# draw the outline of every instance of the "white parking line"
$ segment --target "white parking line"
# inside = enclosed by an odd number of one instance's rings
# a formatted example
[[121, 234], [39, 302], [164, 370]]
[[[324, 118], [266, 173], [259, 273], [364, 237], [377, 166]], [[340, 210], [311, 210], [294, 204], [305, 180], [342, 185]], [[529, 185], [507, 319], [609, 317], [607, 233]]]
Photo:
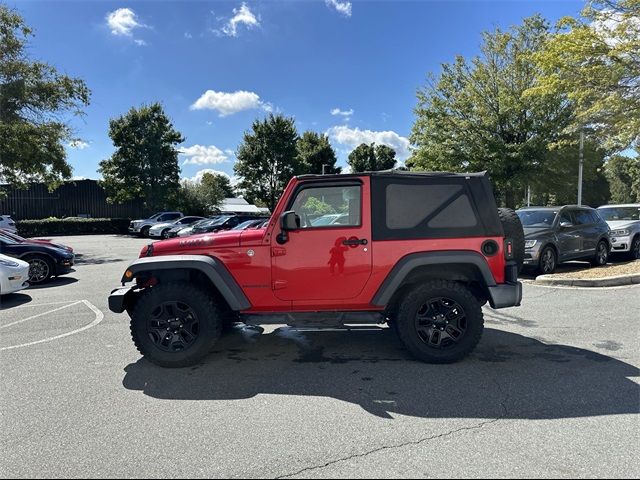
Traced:
[[0, 329], [2, 329], [22, 323], [26, 322], [30, 320], [44, 316], [67, 308], [81, 303], [84, 301], [80, 300], [49, 311], [34, 315], [5, 325], [0, 325]]
[[10, 307], [0, 308], [0, 310], [15, 310], [23, 308], [38, 307], [43, 306], [58, 305], [65, 304], [69, 303], [69, 300], [65, 301], [61, 301], [44, 303], [34, 304], [30, 304], [32, 303], [17, 306], [13, 307]]
[[99, 324], [104, 318], [104, 314], [100, 310], [87, 300], [82, 300], [76, 303], [82, 303], [88, 307], [95, 315], [94, 321], [85, 326], [70, 332], [36, 341], [23, 344], [5, 347], [0, 348], [0, 352], [26, 347], [49, 342], [67, 337], [87, 330]]

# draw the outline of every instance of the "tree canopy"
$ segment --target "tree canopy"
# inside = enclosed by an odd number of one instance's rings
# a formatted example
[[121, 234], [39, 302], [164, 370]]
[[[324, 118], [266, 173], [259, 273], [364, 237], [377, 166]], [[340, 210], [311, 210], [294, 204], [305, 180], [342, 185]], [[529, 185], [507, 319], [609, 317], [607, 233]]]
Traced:
[[20, 15], [4, 5], [0, 5], [0, 180], [15, 185], [22, 185], [31, 181], [43, 181], [53, 188], [60, 180], [71, 178], [72, 168], [67, 161], [65, 145], [73, 140], [72, 128], [63, 119], [65, 115], [81, 115], [83, 107], [88, 106], [90, 99], [90, 91], [83, 80], [62, 74], [49, 64], [29, 59], [27, 53], [30, 38], [33, 34]]
[[124, 115], [110, 121], [109, 134], [116, 149], [110, 159], [101, 161], [99, 170], [103, 177], [102, 185], [107, 192], [110, 201], [119, 202], [135, 199], [141, 199], [149, 209], [154, 210], [165, 208], [175, 202], [179, 187], [178, 145], [184, 141], [183, 135], [175, 129], [159, 102], [131, 109]]
[[594, 130], [598, 139], [604, 146], [613, 151], [639, 147], [640, 137], [640, 0], [601, 0], [589, 3], [583, 11], [580, 19], [565, 17], [557, 24], [557, 30], [535, 56], [537, 64], [543, 73], [530, 91], [530, 96], [564, 94], [575, 108], [575, 116], [571, 124], [573, 131], [586, 126]]
[[297, 141], [298, 160], [305, 173], [312, 174], [323, 174], [323, 164], [325, 174], [337, 174], [341, 173], [341, 167], [336, 166], [337, 158], [335, 152], [330, 143], [327, 135], [319, 134], [312, 131], [306, 131]]
[[459, 172], [487, 170], [503, 203], [513, 207], [533, 178], [548, 170], [548, 162], [553, 159], [549, 145], [557, 142], [572, 119], [572, 109], [561, 94], [543, 93], [526, 98], [524, 93], [535, 85], [539, 71], [533, 57], [548, 38], [549, 26], [541, 16], [533, 16], [507, 31], [498, 30], [484, 33], [481, 55], [469, 61], [459, 55], [453, 63], [443, 64], [440, 78], [430, 75], [426, 86], [418, 91], [418, 104], [415, 110], [416, 118], [410, 139], [415, 146], [414, 155], [406, 162], [410, 168], [420, 170], [441, 170]]
[[305, 172], [299, 160], [297, 147], [298, 135], [293, 118], [270, 114], [266, 119], [253, 121], [251, 132], [245, 132], [242, 142], [238, 148], [237, 155], [237, 161], [234, 167], [234, 172], [241, 178], [238, 186], [248, 200], [265, 205], [272, 211], [291, 176]]
[[372, 171], [376, 171], [392, 169], [396, 164], [396, 154], [395, 150], [388, 146], [383, 144], [379, 145], [362, 143], [355, 148], [348, 156], [348, 163], [353, 173]]
[[229, 178], [221, 174], [208, 172], [203, 174], [202, 178], [198, 181], [183, 179], [180, 183], [180, 189], [178, 198], [175, 204], [177, 208], [184, 212], [196, 215], [210, 215], [215, 213], [225, 198], [232, 198], [235, 194]]
[[606, 177], [609, 183], [611, 194], [611, 201], [615, 203], [631, 203], [640, 202], [640, 158], [632, 158], [621, 155], [615, 155], [608, 159], [605, 168]]

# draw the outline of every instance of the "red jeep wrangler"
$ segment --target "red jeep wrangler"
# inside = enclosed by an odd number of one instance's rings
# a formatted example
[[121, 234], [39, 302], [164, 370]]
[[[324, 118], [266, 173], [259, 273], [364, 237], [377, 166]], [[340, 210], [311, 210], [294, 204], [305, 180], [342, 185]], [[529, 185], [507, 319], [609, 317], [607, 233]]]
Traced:
[[138, 350], [153, 363], [167, 367], [185, 367], [201, 360], [218, 340], [225, 324], [239, 321], [248, 324], [286, 324], [294, 327], [331, 328], [355, 324], [389, 324], [414, 356], [426, 362], [443, 363], [455, 362], [474, 350], [483, 332], [482, 306], [487, 302], [495, 309], [520, 305], [523, 290], [516, 277], [524, 255], [523, 229], [513, 210], [498, 209], [486, 174], [408, 173], [393, 171], [348, 175], [302, 176], [291, 179], [266, 228], [206, 234], [157, 242], [144, 247], [138, 260], [131, 264], [122, 277], [123, 288], [115, 289], [109, 297], [109, 308], [118, 314], [126, 310], [131, 318], [131, 333]]

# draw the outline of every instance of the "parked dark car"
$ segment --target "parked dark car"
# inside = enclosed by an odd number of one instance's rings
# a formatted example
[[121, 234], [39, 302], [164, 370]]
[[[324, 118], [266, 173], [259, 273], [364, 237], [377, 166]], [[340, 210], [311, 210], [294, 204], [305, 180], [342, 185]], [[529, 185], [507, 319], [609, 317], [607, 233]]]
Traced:
[[531, 267], [544, 274], [549, 274], [554, 272], [558, 264], [572, 260], [589, 260], [593, 266], [601, 266], [606, 264], [611, 247], [608, 225], [593, 208], [574, 206], [562, 207], [533, 207], [521, 209], [517, 213], [524, 227], [525, 239], [525, 256], [524, 263], [525, 267]]
[[229, 230], [248, 220], [255, 220], [259, 217], [246, 215], [235, 215], [231, 216], [222, 216], [211, 220], [211, 221], [202, 223], [193, 227], [193, 234], [212, 233], [220, 231]]
[[70, 272], [74, 264], [75, 257], [73, 252], [51, 245], [20, 242], [6, 236], [0, 235], [0, 253], [11, 257], [18, 258], [29, 263], [29, 283], [34, 284], [39, 284], [45, 282], [53, 276], [59, 276]]
[[8, 230], [0, 229], [0, 236], [4, 236], [14, 240], [20, 243], [35, 244], [40, 244], [50, 246], [71, 252], [73, 252], [73, 248], [69, 246], [60, 244], [54, 243], [49, 239], [41, 239], [25, 238]]

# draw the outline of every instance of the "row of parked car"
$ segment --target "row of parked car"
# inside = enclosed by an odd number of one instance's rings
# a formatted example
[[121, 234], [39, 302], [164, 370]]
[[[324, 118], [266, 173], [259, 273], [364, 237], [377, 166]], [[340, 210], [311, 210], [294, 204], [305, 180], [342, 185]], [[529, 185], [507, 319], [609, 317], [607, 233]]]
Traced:
[[249, 228], [257, 228], [263, 225], [268, 221], [268, 217], [249, 215], [239, 215], [233, 214], [215, 215], [207, 218], [198, 216], [185, 216], [180, 212], [160, 212], [146, 219], [131, 221], [129, 228], [129, 233], [145, 237], [167, 239], [205, 233], [214, 233], [230, 229], [243, 230]]
[[17, 234], [15, 226], [5, 225], [0, 230], [0, 295], [12, 293], [25, 289], [30, 285], [44, 283], [52, 277], [63, 275], [71, 271], [75, 261], [75, 254], [71, 247], [59, 244], [46, 239], [26, 239]]
[[525, 238], [525, 254], [524, 265], [544, 274], [552, 274], [560, 263], [573, 260], [588, 260], [595, 266], [606, 265], [610, 253], [624, 253], [632, 259], [640, 259], [640, 204], [604, 205], [596, 209], [580, 206], [546, 207], [536, 207], [524, 208], [517, 211], [524, 228]]

